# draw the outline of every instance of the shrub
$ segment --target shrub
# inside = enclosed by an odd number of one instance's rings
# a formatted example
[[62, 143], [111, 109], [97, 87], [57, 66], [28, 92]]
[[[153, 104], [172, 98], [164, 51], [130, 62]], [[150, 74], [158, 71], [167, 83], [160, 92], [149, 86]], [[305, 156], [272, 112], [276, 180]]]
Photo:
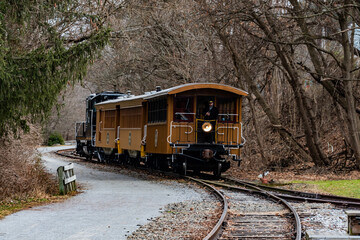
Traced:
[[57, 132], [53, 132], [55, 133], [51, 133], [48, 140], [48, 145], [51, 146], [55, 145], [56, 144], [64, 145], [65, 143], [63, 138], [61, 134]]
[[54, 176], [47, 172], [36, 150], [36, 149], [43, 141], [40, 128], [31, 126], [30, 134], [23, 134], [20, 139], [14, 138], [11, 134], [5, 139], [0, 137], [0, 206], [2, 202], [10, 202], [13, 200], [26, 200], [32, 198], [44, 198], [58, 193], [57, 180]]

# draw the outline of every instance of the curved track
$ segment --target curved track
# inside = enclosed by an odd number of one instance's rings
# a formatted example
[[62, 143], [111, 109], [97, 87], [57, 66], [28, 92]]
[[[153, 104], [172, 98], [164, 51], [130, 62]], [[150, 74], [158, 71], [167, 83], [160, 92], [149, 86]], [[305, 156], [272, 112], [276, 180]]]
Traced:
[[86, 160], [86, 158], [84, 157], [82, 157], [75, 155], [74, 151], [76, 150], [74, 149], [67, 149], [63, 150], [59, 150], [54, 153], [57, 154], [57, 155], [69, 158], [75, 159]]
[[[227, 236], [221, 239], [231, 239], [235, 238], [240, 239], [286, 239], [293, 238], [297, 240], [301, 240], [301, 223], [299, 215], [293, 207], [285, 200], [269, 192], [259, 189], [255, 191], [248, 189], [242, 188], [232, 185], [222, 183], [218, 181], [202, 180], [207, 183], [232, 190], [244, 192], [250, 194], [256, 194], [264, 196], [269, 199], [278, 204], [280, 204], [289, 211], [289, 214], [285, 214], [278, 213], [268, 214], [265, 216], [261, 214], [262, 213], [249, 216], [245, 216], [250, 219], [246, 219], [243, 217], [236, 216], [229, 220], [236, 223], [234, 225]], [[290, 216], [293, 218], [293, 233], [286, 231], [289, 220], [286, 218]], [[280, 216], [284, 214], [284, 218]]]
[[222, 202], [223, 208], [221, 216], [218, 221], [214, 228], [212, 230], [203, 240], [208, 240], [217, 239], [219, 236], [221, 232], [226, 219], [228, 214], [228, 203], [224, 195], [215, 188], [209, 184], [208, 184], [201, 180], [190, 177], [187, 177], [187, 179], [198, 183], [205, 186], [215, 193], [216, 195], [220, 200]]

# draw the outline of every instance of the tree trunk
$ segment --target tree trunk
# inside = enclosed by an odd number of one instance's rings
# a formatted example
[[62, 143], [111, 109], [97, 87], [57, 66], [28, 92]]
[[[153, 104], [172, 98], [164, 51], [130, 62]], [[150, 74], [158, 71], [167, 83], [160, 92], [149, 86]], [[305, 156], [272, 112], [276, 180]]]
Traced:
[[282, 65], [286, 71], [288, 75], [287, 79], [289, 83], [293, 90], [298, 109], [304, 125], [304, 129], [306, 138], [306, 143], [309, 150], [310, 155], [315, 165], [320, 166], [328, 165], [329, 162], [322, 150], [321, 150], [317, 126], [315, 120], [315, 116], [310, 103], [308, 99], [305, 95], [305, 93], [301, 83], [296, 69], [293, 65], [294, 62], [289, 54], [286, 54], [286, 50], [282, 49], [280, 45], [275, 37], [277, 30], [273, 20], [273, 16], [270, 15], [270, 13], [266, 12], [265, 15], [271, 29], [271, 31], [268, 27], [253, 11], [252, 15], [260, 28], [262, 29], [268, 39], [272, 42], [276, 52], [280, 60]]
[[258, 126], [257, 119], [254, 108], [254, 98], [253, 100], [251, 96], [252, 95], [248, 96], [250, 111], [251, 109], [252, 118], [255, 131], [256, 135], [256, 140], [259, 147], [259, 151], [261, 155], [263, 164], [266, 166], [269, 164], [269, 158], [265, 152], [264, 149], [265, 149], [264, 146], [262, 136], [260, 132], [260, 130]]
[[[346, 110], [347, 116], [346, 114], [348, 124], [350, 144], [355, 154], [357, 165], [360, 169], [360, 121], [358, 116], [356, 113], [356, 109], [355, 102], [353, 94], [353, 89], [354, 85], [352, 80], [354, 75], [351, 73], [353, 61], [353, 56], [354, 54], [350, 46], [348, 31], [349, 22], [348, 20], [349, 16], [347, 12], [343, 12], [343, 14], [339, 14], [339, 22], [342, 34], [341, 35], [342, 44], [344, 53], [344, 57], [343, 64], [344, 66], [343, 71], [344, 83], [345, 94], [347, 111]], [[349, 1], [345, 1], [345, 3], [349, 4]]]
[[270, 121], [274, 130], [278, 132], [281, 138], [298, 156], [306, 161], [312, 161], [312, 158], [306, 152], [303, 147], [286, 128], [282, 126], [280, 121], [277, 115], [273, 112], [269, 106], [266, 101], [260, 93], [255, 83], [254, 83], [249, 71], [246, 66], [245, 59], [240, 57], [229, 42], [227, 37], [217, 28], [219, 37], [225, 46], [231, 54], [235, 70], [238, 77], [242, 76], [249, 87], [250, 94], [254, 94], [260, 105]]
[[[348, 32], [349, 31], [348, 27], [349, 23], [348, 19], [349, 15], [349, 9], [343, 10], [343, 13], [340, 13], [338, 19], [341, 30], [341, 43], [343, 47], [343, 53], [344, 55], [342, 68], [342, 78], [346, 79], [344, 83], [344, 96], [340, 96], [339, 94], [333, 94], [338, 91], [327, 81], [320, 81], [322, 75], [324, 76], [320, 60], [319, 51], [313, 46], [318, 46], [311, 35], [304, 18], [301, 14], [302, 10], [298, 1], [299, 0], [289, 0], [294, 8], [293, 14], [297, 16], [296, 21], [300, 28], [303, 34], [309, 54], [315, 70], [318, 75], [318, 82], [321, 83], [333, 98], [346, 112], [347, 121], [346, 121], [349, 132], [349, 137], [348, 137], [351, 147], [355, 153], [358, 168], [360, 168], [360, 132], [359, 134], [360, 127], [358, 111], [356, 108], [353, 92], [354, 85], [352, 81], [353, 77], [351, 73], [351, 67], [353, 64], [353, 59], [354, 53], [351, 49], [352, 44], [350, 44]], [[353, 2], [348, 0], [344, 4], [350, 4]]]

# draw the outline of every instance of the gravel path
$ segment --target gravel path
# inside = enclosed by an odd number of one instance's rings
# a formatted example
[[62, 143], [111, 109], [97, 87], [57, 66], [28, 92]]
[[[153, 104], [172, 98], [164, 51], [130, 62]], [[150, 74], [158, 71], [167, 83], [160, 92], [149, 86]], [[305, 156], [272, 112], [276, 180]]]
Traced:
[[[11, 215], [0, 221], [0, 239], [68, 239], [126, 239], [128, 235], [152, 219], [160, 216], [162, 211], [167, 204], [188, 201], [203, 201], [203, 195], [209, 195], [204, 191], [194, 190], [186, 185], [171, 181], [151, 181], [127, 175], [90, 168], [85, 165], [75, 163], [74, 169], [77, 177], [77, 181], [85, 186], [84, 192], [62, 203], [52, 204], [18, 212]], [[59, 148], [41, 148], [40, 151], [46, 166], [51, 172], [55, 173], [58, 166], [69, 164], [60, 157], [56, 157], [48, 152]]]

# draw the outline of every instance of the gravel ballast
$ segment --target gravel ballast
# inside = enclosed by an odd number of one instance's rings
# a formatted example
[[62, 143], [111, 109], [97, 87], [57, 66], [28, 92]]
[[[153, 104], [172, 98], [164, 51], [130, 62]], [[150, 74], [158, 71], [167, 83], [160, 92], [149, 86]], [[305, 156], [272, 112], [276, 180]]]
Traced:
[[[142, 226], [127, 238], [129, 239], [202, 239], [211, 229], [209, 225], [214, 226], [217, 220], [215, 216], [219, 217], [219, 210], [221, 207], [216, 199], [209, 197], [205, 197], [204, 201], [187, 201], [180, 203], [170, 204], [162, 211], [162, 215], [153, 219], [147, 224]], [[319, 231], [335, 235], [340, 234], [345, 234], [347, 230], [347, 217], [344, 209], [338, 208], [331, 204], [305, 203], [299, 203], [289, 202], [296, 210], [300, 216], [302, 225], [303, 240], [305, 237], [305, 232], [310, 230]], [[290, 213], [287, 209], [278, 204], [260, 197], [254, 196], [247, 194], [221, 189], [229, 200], [229, 215], [244, 215], [254, 213], [276, 213], [283, 214]], [[205, 231], [204, 225], [208, 225], [208, 230]], [[206, 222], [210, 216], [212, 221]], [[218, 207], [213, 208], [216, 204]]]

